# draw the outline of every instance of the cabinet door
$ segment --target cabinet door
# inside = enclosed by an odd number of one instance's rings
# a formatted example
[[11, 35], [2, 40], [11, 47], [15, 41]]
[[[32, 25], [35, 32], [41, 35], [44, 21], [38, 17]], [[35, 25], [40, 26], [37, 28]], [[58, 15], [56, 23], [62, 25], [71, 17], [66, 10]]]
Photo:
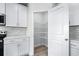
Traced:
[[17, 26], [17, 4], [15, 3], [6, 3], [6, 26]]
[[5, 3], [0, 3], [0, 13], [5, 14]]
[[69, 14], [70, 26], [77, 25], [79, 25], [79, 4], [77, 3], [71, 3], [73, 4], [69, 4]]
[[19, 27], [26, 27], [27, 25], [27, 7], [22, 5], [18, 4], [18, 23]]
[[27, 55], [29, 53], [28, 42], [29, 41], [24, 40], [23, 41], [19, 43], [18, 47], [18, 51], [20, 56], [25, 55]]
[[4, 45], [4, 56], [18, 56], [18, 51], [17, 44], [8, 44]]

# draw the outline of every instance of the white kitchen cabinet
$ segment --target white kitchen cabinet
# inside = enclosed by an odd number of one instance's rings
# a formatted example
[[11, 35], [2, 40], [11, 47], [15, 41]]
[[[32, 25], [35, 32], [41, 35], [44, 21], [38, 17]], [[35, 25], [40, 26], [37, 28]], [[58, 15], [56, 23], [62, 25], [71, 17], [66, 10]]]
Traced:
[[6, 3], [6, 26], [17, 26], [17, 14], [18, 16], [17, 11], [17, 4], [15, 3]]
[[77, 3], [72, 3], [70, 4], [69, 5], [69, 14], [70, 26], [79, 25], [79, 4]]
[[21, 27], [26, 27], [27, 25], [27, 7], [20, 4], [18, 4], [18, 25]]
[[5, 14], [5, 3], [0, 3], [0, 12], [1, 14]]
[[29, 40], [23, 37], [21, 38], [9, 38], [4, 40], [4, 56], [22, 56], [30, 54], [29, 53]]
[[73, 48], [71, 48], [71, 56], [79, 56], [79, 49]]
[[4, 47], [4, 56], [18, 56], [18, 49], [17, 44], [5, 44]]
[[24, 40], [22, 42], [18, 43], [18, 48], [19, 56], [26, 55], [30, 52], [27, 51], [29, 51], [27, 45], [28, 47], [28, 41]]
[[21, 27], [26, 27], [27, 25], [27, 7], [23, 5], [15, 3], [6, 3], [6, 26], [10, 26]]

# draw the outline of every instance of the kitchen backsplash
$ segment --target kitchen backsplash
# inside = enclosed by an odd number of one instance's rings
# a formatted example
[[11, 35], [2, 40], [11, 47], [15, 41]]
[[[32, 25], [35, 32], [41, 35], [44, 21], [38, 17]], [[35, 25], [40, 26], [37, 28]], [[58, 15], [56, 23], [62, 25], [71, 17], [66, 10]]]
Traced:
[[75, 39], [79, 40], [79, 26], [71, 26], [69, 29], [69, 36], [70, 40], [77, 40]]
[[26, 34], [26, 28], [22, 27], [6, 27], [7, 33], [8, 38], [10, 36], [25, 36]]

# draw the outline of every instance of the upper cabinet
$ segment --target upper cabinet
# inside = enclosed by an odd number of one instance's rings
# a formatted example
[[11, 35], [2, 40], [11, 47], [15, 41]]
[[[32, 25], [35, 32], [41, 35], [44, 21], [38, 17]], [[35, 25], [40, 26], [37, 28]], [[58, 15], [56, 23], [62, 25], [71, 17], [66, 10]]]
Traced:
[[18, 25], [21, 27], [26, 27], [27, 25], [27, 7], [20, 4], [18, 4]]
[[72, 26], [79, 25], [79, 4], [78, 3], [74, 4], [76, 3], [73, 3], [69, 4], [69, 14], [70, 26]]
[[23, 5], [15, 3], [6, 3], [6, 26], [10, 26], [23, 27], [27, 27], [27, 7]]
[[6, 6], [6, 26], [17, 26], [17, 18], [18, 20], [17, 14], [18, 16], [17, 9], [17, 4], [13, 3], [7, 3]]
[[5, 14], [5, 3], [0, 3], [0, 12], [1, 14]]

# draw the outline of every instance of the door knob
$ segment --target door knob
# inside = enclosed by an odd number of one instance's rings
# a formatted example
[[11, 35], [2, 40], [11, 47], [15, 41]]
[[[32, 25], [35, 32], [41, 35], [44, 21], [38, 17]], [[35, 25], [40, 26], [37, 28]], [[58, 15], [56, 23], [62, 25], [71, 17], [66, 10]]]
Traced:
[[65, 39], [65, 41], [68, 41], [68, 39]]

